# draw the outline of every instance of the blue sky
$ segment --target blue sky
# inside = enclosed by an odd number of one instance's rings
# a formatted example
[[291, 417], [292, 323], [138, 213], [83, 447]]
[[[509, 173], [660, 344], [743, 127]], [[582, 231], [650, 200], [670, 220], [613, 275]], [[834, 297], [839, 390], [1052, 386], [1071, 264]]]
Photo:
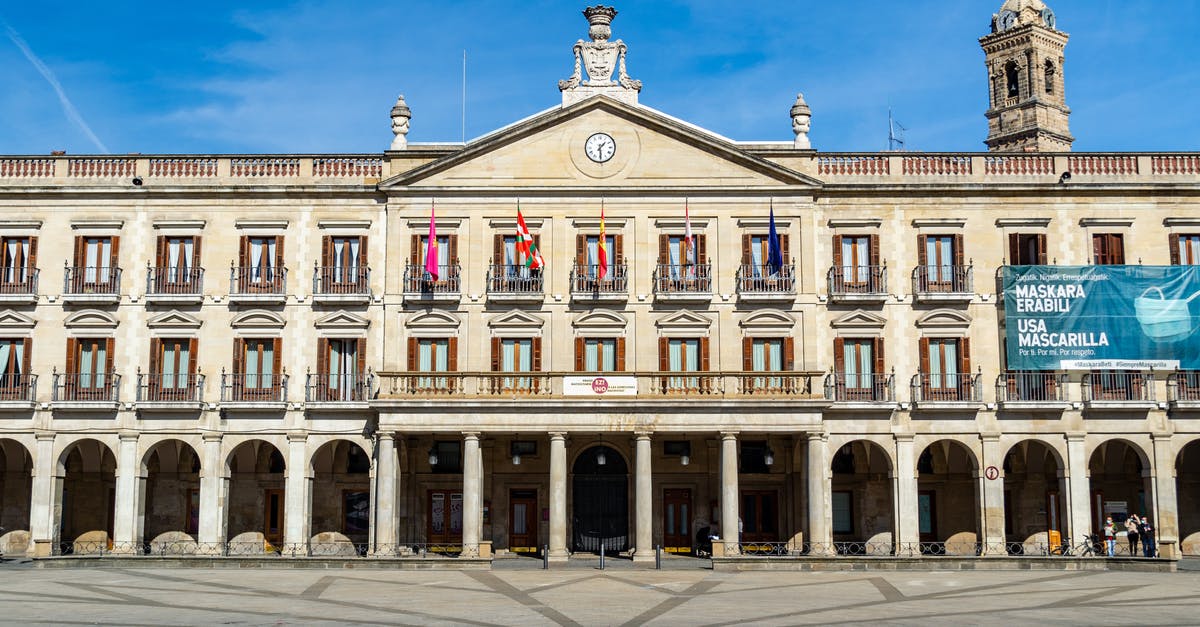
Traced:
[[[467, 138], [476, 136], [561, 102], [555, 82], [572, 72], [571, 44], [587, 32], [581, 2], [530, 0], [522, 2], [391, 1], [65, 2], [51, 14], [34, 2], [0, 3], [0, 154], [41, 154], [60, 148], [74, 154], [102, 152], [100, 145], [115, 153], [379, 152], [390, 143], [388, 110], [402, 92], [414, 113], [410, 142], [461, 140], [461, 51], [468, 53]], [[736, 140], [790, 140], [788, 109], [800, 90], [814, 110], [812, 140], [823, 151], [872, 151], [886, 148], [888, 106], [905, 126], [910, 150], [982, 151], [987, 97], [983, 56], [977, 42], [1002, 0], [794, 2], [619, 1], [613, 34], [629, 44], [628, 73], [644, 82], [641, 102]], [[1200, 1], [1051, 0], [1060, 28], [1070, 33], [1065, 74], [1076, 150], [1199, 150], [1200, 54]], [[72, 120], [52, 85], [20, 48], [20, 39], [52, 74], [83, 123]]]

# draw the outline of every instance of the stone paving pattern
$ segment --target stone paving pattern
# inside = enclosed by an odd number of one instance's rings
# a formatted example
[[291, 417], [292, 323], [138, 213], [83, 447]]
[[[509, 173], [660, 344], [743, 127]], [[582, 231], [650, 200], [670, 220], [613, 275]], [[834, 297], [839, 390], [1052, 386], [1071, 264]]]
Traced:
[[484, 572], [431, 571], [421, 572], [386, 571], [142, 569], [102, 568], [40, 570], [8, 564], [0, 568], [0, 624], [261, 625], [377, 624], [382, 625], [783, 625], [877, 623], [890, 624], [1193, 625], [1198, 623], [1200, 573], [1041, 572], [719, 573], [697, 568], [654, 571], [618, 563], [606, 571], [583, 566], [543, 571], [524, 566]]

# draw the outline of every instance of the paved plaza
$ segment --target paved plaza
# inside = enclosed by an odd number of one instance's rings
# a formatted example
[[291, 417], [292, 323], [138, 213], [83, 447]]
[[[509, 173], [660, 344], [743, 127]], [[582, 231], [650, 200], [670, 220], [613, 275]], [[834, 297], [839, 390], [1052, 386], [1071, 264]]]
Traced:
[[584, 566], [547, 571], [500, 567], [490, 572], [285, 569], [144, 569], [114, 568], [36, 569], [6, 563], [0, 570], [0, 623], [6, 624], [249, 625], [377, 624], [396, 625], [726, 625], [746, 623], [769, 625], [877, 623], [894, 624], [1004, 624], [1195, 625], [1200, 615], [1200, 572], [1158, 573], [1085, 572], [967, 572], [717, 573], [701, 568], [646, 570], [619, 566], [602, 571]]

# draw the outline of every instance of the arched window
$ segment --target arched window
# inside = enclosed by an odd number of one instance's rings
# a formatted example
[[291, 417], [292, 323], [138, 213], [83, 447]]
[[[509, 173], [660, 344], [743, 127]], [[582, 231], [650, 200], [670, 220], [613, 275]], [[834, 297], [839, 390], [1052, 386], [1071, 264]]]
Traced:
[[1009, 61], [1005, 67], [1005, 72], [1007, 83], [1007, 96], [1010, 98], [1018, 97], [1020, 93], [1019, 86], [1019, 70], [1015, 62]]
[[1056, 69], [1052, 61], [1046, 60], [1044, 71], [1045, 75], [1045, 94], [1054, 94], [1054, 86], [1056, 78]]

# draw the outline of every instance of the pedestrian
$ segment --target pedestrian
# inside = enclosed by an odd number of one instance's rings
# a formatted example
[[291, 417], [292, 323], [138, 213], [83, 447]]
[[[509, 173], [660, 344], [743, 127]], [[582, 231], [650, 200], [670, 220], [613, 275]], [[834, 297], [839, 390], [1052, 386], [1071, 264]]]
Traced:
[[1103, 530], [1107, 549], [1107, 557], [1114, 557], [1115, 553], [1115, 546], [1116, 542], [1115, 537], [1115, 525], [1110, 515], [1106, 520]]
[[1129, 546], [1129, 554], [1131, 557], [1137, 555], [1139, 536], [1138, 518], [1135, 514], [1126, 519], [1125, 524]]
[[1154, 530], [1148, 518], [1144, 516], [1140, 519], [1139, 532], [1144, 557], [1151, 558], [1156, 557], [1156, 545], [1154, 535]]

